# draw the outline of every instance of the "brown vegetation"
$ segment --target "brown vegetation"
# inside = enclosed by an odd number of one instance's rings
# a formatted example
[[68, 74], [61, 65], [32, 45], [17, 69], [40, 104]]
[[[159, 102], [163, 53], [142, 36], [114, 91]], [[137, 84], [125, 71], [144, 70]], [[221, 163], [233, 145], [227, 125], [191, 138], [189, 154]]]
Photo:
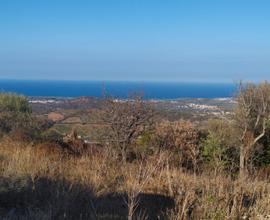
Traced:
[[108, 126], [108, 132], [107, 137], [109, 141], [120, 152], [123, 160], [125, 161], [127, 157], [127, 153], [132, 144], [134, 144], [134, 141], [148, 129], [150, 129], [152, 123], [153, 113], [151, 109], [144, 103], [141, 97], [136, 97], [131, 100], [127, 100], [123, 102], [118, 102], [112, 99], [105, 99], [103, 112], [102, 117], [102, 122]]
[[164, 154], [157, 156], [149, 157], [147, 161], [127, 163], [123, 166], [113, 154], [105, 149], [100, 155], [76, 157], [71, 156], [59, 158], [54, 156], [48, 156], [54, 152], [44, 153], [43, 147], [14, 142], [9, 139], [3, 139], [0, 145], [1, 161], [1, 180], [0, 203], [2, 216], [8, 219], [65, 219], [126, 219], [131, 216], [135, 219], [266, 219], [269, 214], [270, 206], [269, 200], [270, 184], [266, 181], [261, 181], [251, 176], [248, 181], [236, 180], [221, 174], [212, 179], [207, 174], [201, 173], [195, 177], [187, 172], [183, 172], [180, 167], [167, 167], [164, 163], [171, 159]]
[[[269, 125], [270, 85], [265, 83], [258, 85], [247, 85], [241, 88], [238, 97], [238, 103], [233, 119], [211, 120], [205, 128], [200, 128], [189, 121], [168, 121], [155, 117], [151, 109], [141, 98], [120, 102], [110, 99], [105, 100], [99, 119], [102, 123], [102, 137], [100, 142], [88, 142], [78, 137], [75, 126], [66, 138], [49, 138], [45, 134], [49, 127], [46, 122], [42, 123], [31, 115], [31, 110], [27, 105], [26, 99], [12, 95], [0, 97], [1, 111], [0, 115], [2, 136], [0, 143], [0, 217], [4, 219], [126, 219], [130, 220], [141, 219], [166, 219], [170, 220], [203, 219], [270, 219], [270, 185], [269, 181], [270, 153], [270, 129]], [[133, 159], [129, 160], [128, 154], [133, 154]], [[20, 116], [12, 119], [11, 115]], [[22, 135], [28, 138], [17, 138]]]
[[165, 149], [176, 153], [179, 157], [177, 158], [182, 165], [183, 166], [188, 167], [190, 161], [194, 172], [198, 171], [197, 169], [200, 151], [199, 146], [199, 133], [197, 129], [193, 126], [191, 122], [182, 120], [179, 121], [170, 122], [168, 121], [162, 121], [156, 125], [155, 135], [157, 144], [160, 149]]

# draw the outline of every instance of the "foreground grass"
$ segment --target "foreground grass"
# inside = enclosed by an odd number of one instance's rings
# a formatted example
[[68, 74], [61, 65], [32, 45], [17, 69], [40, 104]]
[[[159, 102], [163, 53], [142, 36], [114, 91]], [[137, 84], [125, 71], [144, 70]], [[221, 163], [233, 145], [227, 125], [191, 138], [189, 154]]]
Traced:
[[0, 146], [0, 218], [5, 219], [270, 219], [270, 183], [254, 178], [243, 180], [234, 180], [224, 175], [213, 176], [206, 174], [195, 175], [184, 172], [179, 168], [170, 166], [168, 162], [168, 157], [164, 154], [158, 155], [143, 162], [121, 163], [111, 151], [104, 149], [103, 153], [79, 157], [73, 157], [60, 150], [56, 150], [55, 146], [41, 145], [36, 146], [12, 141], [6, 138], [1, 141]]

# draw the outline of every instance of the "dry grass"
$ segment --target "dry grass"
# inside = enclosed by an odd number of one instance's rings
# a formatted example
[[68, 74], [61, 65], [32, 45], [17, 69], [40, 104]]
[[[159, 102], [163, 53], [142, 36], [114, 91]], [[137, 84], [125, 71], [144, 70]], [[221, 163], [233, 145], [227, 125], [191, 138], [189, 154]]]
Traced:
[[0, 144], [0, 216], [4, 219], [128, 219], [185, 219], [270, 219], [270, 182], [256, 180], [256, 178], [243, 180], [234, 180], [221, 174], [215, 177], [203, 174], [197, 176], [184, 172], [179, 168], [169, 166], [168, 159], [164, 153], [151, 158], [144, 162], [125, 163], [118, 161], [111, 151], [105, 149], [102, 154], [74, 157], [52, 151], [44, 151], [36, 146], [15, 142], [5, 138]]

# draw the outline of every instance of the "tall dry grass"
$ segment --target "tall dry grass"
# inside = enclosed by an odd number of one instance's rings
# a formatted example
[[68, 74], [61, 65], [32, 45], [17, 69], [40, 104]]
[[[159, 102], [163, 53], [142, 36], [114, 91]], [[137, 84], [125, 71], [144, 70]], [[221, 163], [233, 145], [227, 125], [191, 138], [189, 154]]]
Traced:
[[2, 219], [178, 219], [270, 219], [270, 183], [266, 180], [259, 181], [255, 178], [245, 179], [233, 179], [222, 174], [216, 176], [207, 174], [194, 175], [183, 171], [177, 167], [171, 167], [169, 163], [170, 158], [164, 153], [151, 157], [144, 161], [136, 161], [132, 163], [125, 163], [118, 160], [111, 150], [106, 149], [100, 154], [75, 157], [62, 152], [48, 150], [41, 146], [16, 142], [6, 138], [0, 142], [0, 213]]

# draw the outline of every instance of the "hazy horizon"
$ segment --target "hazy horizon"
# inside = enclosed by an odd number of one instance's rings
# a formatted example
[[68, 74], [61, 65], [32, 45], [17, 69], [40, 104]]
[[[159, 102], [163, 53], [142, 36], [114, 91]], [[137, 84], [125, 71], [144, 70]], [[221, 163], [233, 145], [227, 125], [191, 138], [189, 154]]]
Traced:
[[189, 83], [193, 84], [200, 83], [205, 84], [203, 83], [216, 84], [237, 84], [241, 81], [246, 82], [253, 82], [257, 83], [261, 82], [260, 80], [256, 81], [240, 80], [195, 80], [197, 79], [191, 80], [170, 80], [163, 79], [165, 80], [159, 79], [158, 80], [152, 79], [102, 79], [75, 79], [55, 78], [1, 78], [0, 76], [0, 81], [34, 81], [32, 82], [39, 81], [54, 81], [59, 82], [63, 81], [64, 82], [118, 82], [139, 83]]

